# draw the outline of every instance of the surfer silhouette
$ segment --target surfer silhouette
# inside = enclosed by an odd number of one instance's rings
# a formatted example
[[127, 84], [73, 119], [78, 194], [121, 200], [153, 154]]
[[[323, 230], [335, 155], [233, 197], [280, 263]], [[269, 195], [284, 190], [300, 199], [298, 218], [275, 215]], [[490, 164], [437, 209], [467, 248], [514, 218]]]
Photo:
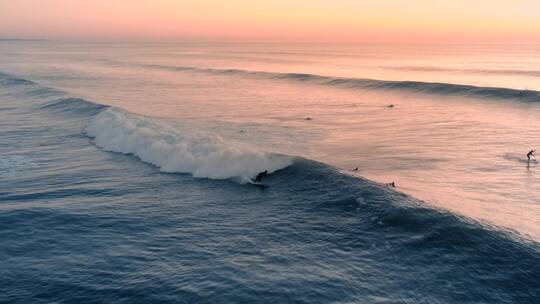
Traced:
[[533, 158], [535, 155], [535, 150], [530, 150], [527, 154], [528, 162], [530, 162], [532, 156]]
[[253, 182], [257, 183], [261, 182], [263, 178], [267, 175], [267, 170], [264, 171], [259, 173], [258, 174], [254, 180], [253, 178]]
[[386, 183], [385, 185], [389, 187], [395, 188], [396, 186], [396, 182], [392, 182], [390, 183]]
[[393, 181], [390, 183], [384, 184], [387, 186], [394, 188], [396, 187], [396, 185], [394, 181]]

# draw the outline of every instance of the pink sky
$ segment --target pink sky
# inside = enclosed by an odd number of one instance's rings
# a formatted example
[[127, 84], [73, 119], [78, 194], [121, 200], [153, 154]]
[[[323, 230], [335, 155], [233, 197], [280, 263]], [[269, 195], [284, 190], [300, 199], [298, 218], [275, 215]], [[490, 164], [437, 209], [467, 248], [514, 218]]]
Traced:
[[127, 39], [150, 40], [156, 39], [193, 40], [276, 41], [353, 42], [449, 42], [540, 43], [540, 1], [532, 0], [330, 0], [111, 0], [0, 0], [0, 37], [27, 38], [94, 39]]

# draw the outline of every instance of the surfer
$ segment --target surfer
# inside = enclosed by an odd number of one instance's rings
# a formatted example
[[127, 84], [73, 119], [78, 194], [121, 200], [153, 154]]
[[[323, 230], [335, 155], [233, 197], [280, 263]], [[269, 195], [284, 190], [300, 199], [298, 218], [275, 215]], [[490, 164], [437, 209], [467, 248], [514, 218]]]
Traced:
[[386, 186], [394, 188], [396, 187], [396, 185], [394, 181], [393, 181], [390, 183], [385, 184]]
[[530, 162], [531, 158], [532, 157], [533, 157], [536, 155], [534, 154], [535, 152], [534, 148], [533, 150], [530, 150], [527, 154], [528, 162]]
[[267, 175], [268, 171], [266, 169], [265, 171], [258, 173], [258, 174], [254, 180], [253, 178], [253, 182], [257, 183], [261, 182], [263, 178]]

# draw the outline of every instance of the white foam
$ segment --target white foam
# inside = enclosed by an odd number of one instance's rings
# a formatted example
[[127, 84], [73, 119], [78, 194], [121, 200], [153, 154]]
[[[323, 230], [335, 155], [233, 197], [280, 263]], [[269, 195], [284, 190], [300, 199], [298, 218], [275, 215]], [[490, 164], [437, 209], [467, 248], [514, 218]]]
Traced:
[[85, 129], [87, 135], [94, 138], [95, 144], [105, 150], [135, 155], [143, 161], [154, 165], [164, 172], [190, 173], [195, 177], [215, 179], [222, 179], [237, 178], [244, 183], [259, 172], [267, 170], [271, 173], [289, 166], [292, 162], [292, 157], [265, 152], [238, 142], [228, 142], [218, 135], [194, 129], [184, 124], [170, 122], [137, 115], [115, 108], [110, 108], [97, 115]]

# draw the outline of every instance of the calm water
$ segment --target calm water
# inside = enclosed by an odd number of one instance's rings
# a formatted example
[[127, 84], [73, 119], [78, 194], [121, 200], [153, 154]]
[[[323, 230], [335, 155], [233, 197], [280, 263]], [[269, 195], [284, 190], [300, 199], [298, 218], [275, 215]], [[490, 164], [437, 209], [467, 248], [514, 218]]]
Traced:
[[[194, 302], [485, 303], [532, 303], [540, 295], [540, 165], [526, 162], [527, 151], [540, 145], [540, 46], [387, 46], [120, 44], [41, 42], [0, 42], [0, 179], [1, 301], [14, 303], [43, 302], [142, 302]], [[262, 169], [273, 172], [262, 188], [245, 183]], [[393, 180], [398, 186], [394, 189], [383, 185]]]

